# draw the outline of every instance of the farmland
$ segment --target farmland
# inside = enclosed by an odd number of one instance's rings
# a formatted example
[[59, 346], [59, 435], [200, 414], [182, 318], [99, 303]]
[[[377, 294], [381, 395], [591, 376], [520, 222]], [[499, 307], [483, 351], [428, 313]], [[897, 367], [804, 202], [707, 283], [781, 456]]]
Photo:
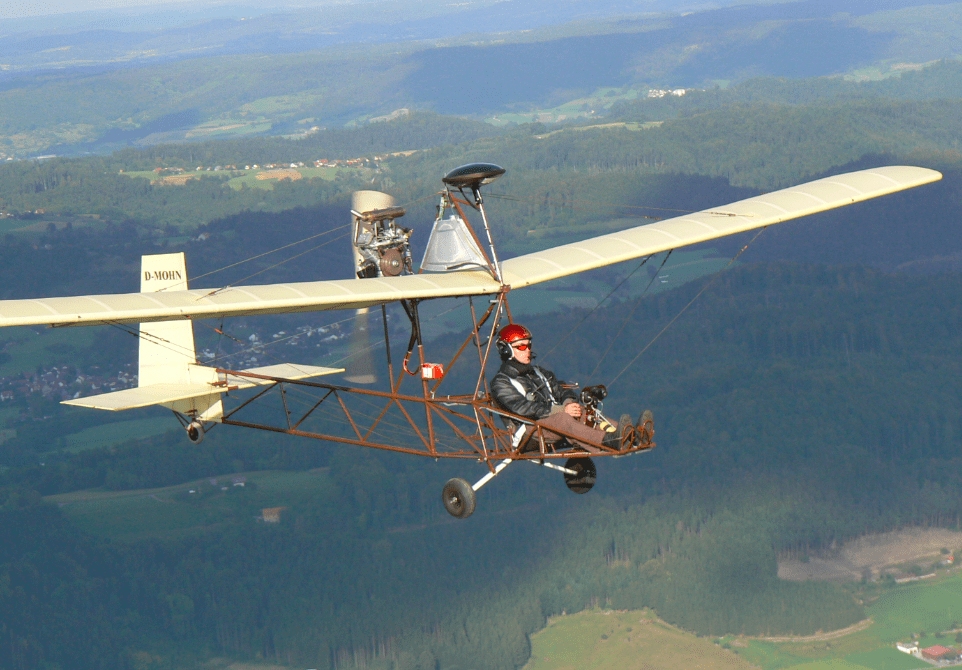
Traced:
[[838, 637], [827, 635], [780, 642], [731, 636], [716, 639], [700, 638], [661, 621], [649, 610], [620, 612], [595, 610], [552, 618], [544, 630], [532, 636], [532, 657], [524, 670], [563, 670], [569, 668], [623, 669], [646, 668], [739, 668], [760, 667], [766, 670], [909, 670], [927, 666], [921, 660], [895, 650], [895, 641], [906, 641], [924, 631], [918, 639], [921, 648], [937, 644], [952, 645], [954, 633], [944, 633], [962, 618], [962, 573], [954, 571], [936, 581], [902, 585], [886, 590], [866, 609], [871, 620], [853, 628], [854, 632]]
[[591, 668], [597, 670], [640, 670], [644, 668], [715, 668], [721, 670], [737, 670], [751, 668], [751, 664], [737, 655], [705, 639], [699, 639], [660, 621], [649, 611], [612, 612], [595, 610], [573, 615], [552, 618], [546, 628], [532, 637], [532, 657], [524, 670], [567, 670], [573, 668]]
[[[246, 518], [252, 525], [262, 508], [288, 506], [308, 498], [315, 502], [319, 499], [325, 499], [332, 493], [325, 470], [317, 469], [305, 472], [288, 472], [270, 471], [238, 473], [161, 488], [126, 491], [85, 491], [51, 496], [46, 500], [57, 505], [81, 528], [92, 534], [124, 541], [152, 538], [173, 538], [205, 531], [212, 524]], [[234, 484], [240, 480], [244, 480], [244, 486]]]

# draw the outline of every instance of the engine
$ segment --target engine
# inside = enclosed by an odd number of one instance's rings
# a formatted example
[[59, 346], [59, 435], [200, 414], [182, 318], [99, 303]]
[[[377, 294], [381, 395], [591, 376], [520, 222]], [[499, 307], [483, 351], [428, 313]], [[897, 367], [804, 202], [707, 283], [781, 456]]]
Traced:
[[413, 273], [413, 269], [409, 241], [413, 230], [397, 225], [395, 220], [407, 213], [403, 207], [387, 207], [364, 212], [352, 212], [355, 218], [355, 233], [353, 243], [355, 250], [356, 269], [358, 278], [387, 277]]

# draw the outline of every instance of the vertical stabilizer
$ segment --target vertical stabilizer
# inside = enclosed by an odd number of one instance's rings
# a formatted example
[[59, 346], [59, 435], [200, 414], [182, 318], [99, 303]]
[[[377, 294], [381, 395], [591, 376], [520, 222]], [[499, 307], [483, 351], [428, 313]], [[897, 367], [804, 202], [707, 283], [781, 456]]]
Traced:
[[[196, 355], [192, 321], [188, 319], [173, 321], [140, 323], [140, 341], [138, 386], [143, 387], [158, 384], [211, 384], [217, 381], [217, 375], [214, 369], [196, 364]], [[183, 290], [188, 290], [185, 256], [181, 253], [142, 256], [141, 293]], [[222, 393], [212, 388], [209, 394], [160, 404], [193, 419], [204, 421], [219, 421], [223, 414]]]
[[[158, 383], [189, 383], [189, 365], [197, 361], [191, 320], [185, 319], [180, 321], [140, 323], [139, 379], [138, 386], [145, 386]], [[148, 293], [172, 290], [188, 290], [185, 258], [183, 252], [170, 254], [148, 255], [142, 256], [141, 292]]]

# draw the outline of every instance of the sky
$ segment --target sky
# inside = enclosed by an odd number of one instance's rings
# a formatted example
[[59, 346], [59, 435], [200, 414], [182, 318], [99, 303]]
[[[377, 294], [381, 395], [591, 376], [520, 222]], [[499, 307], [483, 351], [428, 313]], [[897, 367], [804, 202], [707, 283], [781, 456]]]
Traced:
[[[4, 33], [2, 19], [21, 19], [81, 12], [100, 11], [121, 8], [126, 9], [150, 9], [161, 13], [168, 8], [173, 14], [189, 4], [194, 8], [223, 8], [223, 16], [249, 16], [252, 7], [258, 7], [258, 15], [294, 8], [314, 7], [339, 4], [343, 5], [374, 4], [373, 0], [317, 0], [310, 2], [303, 0], [278, 0], [254, 3], [243, 0], [232, 2], [221, 0], [0, 0], [0, 33]], [[641, 0], [620, 0], [619, 5], [629, 5], [641, 12], [648, 6], [657, 6], [661, 10], [673, 7], [681, 9], [696, 4], [700, 6], [722, 6], [736, 4], [744, 4], [746, 0]], [[449, 0], [408, 0], [412, 6], [422, 8], [427, 4], [450, 6], [454, 4]], [[491, 0], [474, 0], [486, 4], [491, 4]], [[597, 0], [581, 0], [586, 4], [592, 4]], [[458, 4], [471, 4], [470, 0]]]
[[[219, 5], [229, 8], [232, 3], [211, 1], [207, 2], [195, 0], [0, 0], [0, 20], [7, 19], [25, 18], [121, 8], [148, 8], [163, 9], [169, 7], [173, 12], [178, 9], [177, 5], [189, 3], [193, 5], [204, 4], [211, 6]], [[276, 8], [281, 9], [290, 3], [275, 2]], [[333, 4], [333, 0], [329, 2], [315, 2], [314, 5]], [[345, 0], [350, 3], [355, 3], [361, 0]]]

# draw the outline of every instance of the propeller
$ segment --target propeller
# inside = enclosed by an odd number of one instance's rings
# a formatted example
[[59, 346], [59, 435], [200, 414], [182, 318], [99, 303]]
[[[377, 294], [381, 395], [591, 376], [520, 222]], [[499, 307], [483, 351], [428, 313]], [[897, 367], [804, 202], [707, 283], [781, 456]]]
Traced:
[[[357, 309], [349, 342], [351, 355], [345, 365], [346, 371], [344, 377], [345, 381], [357, 384], [374, 384], [377, 379], [375, 366], [373, 360], [373, 351], [371, 341], [371, 325], [370, 308]], [[361, 213], [393, 206], [396, 201], [393, 197], [382, 192], [365, 190], [353, 192], [351, 206], [352, 212]], [[372, 233], [371, 226], [356, 216], [352, 216], [352, 225], [351, 248], [355, 276], [361, 271], [364, 260], [355, 243], [360, 235]]]

